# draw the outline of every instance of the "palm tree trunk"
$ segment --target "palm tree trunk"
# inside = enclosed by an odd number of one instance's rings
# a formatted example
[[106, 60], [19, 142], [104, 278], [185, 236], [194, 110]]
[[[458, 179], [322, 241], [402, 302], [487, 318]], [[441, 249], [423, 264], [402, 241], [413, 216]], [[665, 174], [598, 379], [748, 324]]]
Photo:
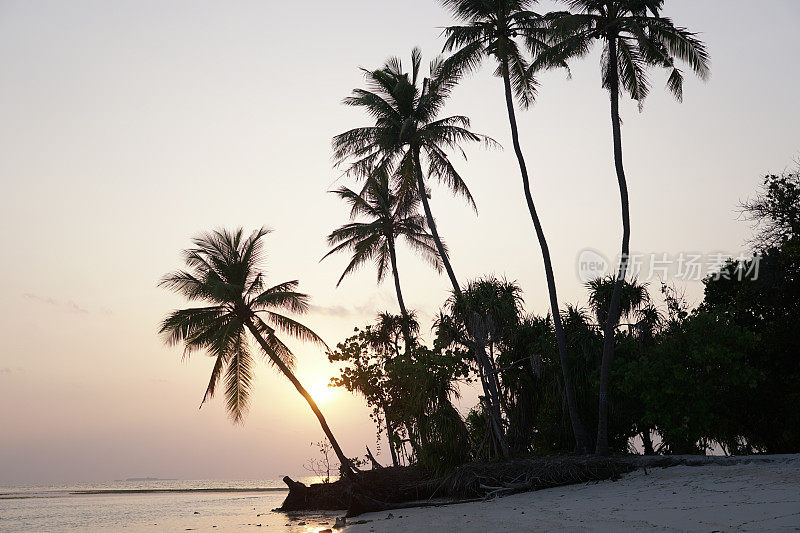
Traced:
[[396, 450], [394, 444], [394, 439], [395, 435], [393, 426], [390, 420], [388, 410], [385, 404], [383, 404], [382, 408], [384, 415], [384, 419], [386, 427], [388, 443], [393, 466], [399, 466], [398, 458]]
[[399, 306], [403, 320], [402, 330], [405, 343], [406, 354], [412, 345], [412, 340], [410, 332], [409, 316], [406, 308], [402, 294], [399, 277], [399, 273], [397, 265], [396, 252], [393, 238], [390, 235], [388, 239], [388, 244], [395, 288]]
[[[439, 254], [452, 285], [454, 293], [457, 297], [461, 296], [461, 290], [452, 268], [437, 230], [428, 201], [418, 149], [412, 147], [417, 181], [418, 193], [422, 202], [427, 222]], [[499, 419], [500, 415], [499, 408], [491, 408], [495, 431], [498, 441], [505, 456], [508, 456], [508, 449]], [[475, 347], [476, 352], [482, 352], [482, 357], [478, 356], [478, 363], [483, 365], [488, 378], [492, 377], [488, 375], [491, 370], [486, 363], [485, 347]], [[498, 393], [492, 389], [490, 381], [489, 398], [491, 407], [497, 404]]]
[[471, 323], [466, 324], [467, 329], [474, 340], [472, 346], [487, 407], [487, 415], [490, 421], [490, 429], [496, 449], [500, 451], [503, 457], [510, 457], [510, 452], [502, 425], [502, 413], [498, 403], [500, 397], [499, 390], [494, 379], [493, 371], [485, 347], [480, 339], [484, 338], [483, 326], [479, 315], [473, 311]]
[[627, 270], [629, 253], [630, 231], [629, 201], [622, 157], [622, 147], [619, 111], [619, 87], [616, 40], [612, 37], [609, 41], [609, 72], [612, 128], [614, 157], [620, 195], [623, 230], [620, 263], [612, 294], [604, 329], [604, 339], [599, 388], [598, 424], [595, 452], [600, 455], [609, 454], [608, 437], [608, 388], [609, 376], [614, 354], [614, 346], [616, 325], [619, 320], [619, 305], [622, 286]]
[[487, 396], [487, 401], [489, 405], [493, 431], [499, 448], [503, 457], [506, 458], [510, 457], [510, 449], [502, 425], [502, 416], [500, 402], [500, 393], [496, 376], [493, 375], [493, 370], [484, 346], [480, 346], [475, 348], [480, 356], [481, 361], [486, 370], [486, 383], [488, 387]]
[[437, 250], [453, 287], [454, 292], [457, 296], [461, 294], [461, 290], [442, 242], [439, 236], [429, 204], [426, 191], [418, 149], [412, 147], [413, 152], [414, 162], [417, 180], [418, 193], [422, 202], [427, 223], [434, 239]]
[[[327, 423], [325, 418], [312, 397], [302, 385], [292, 372], [280, 358], [275, 357], [270, 359], [295, 387], [307, 402], [318, 419], [321, 425], [323, 430], [340, 462], [343, 474], [352, 480], [357, 482], [357, 479], [350, 460], [346, 457], [334, 436]], [[250, 317], [242, 319], [248, 329], [267, 354], [271, 353], [271, 349], [253, 323]]]
[[409, 458], [409, 463], [414, 462], [419, 456], [419, 444], [418, 439], [416, 435], [413, 430], [412, 424], [405, 422], [403, 424], [406, 430], [407, 435], [408, 439], [407, 440], [411, 449], [411, 455]]
[[653, 455], [655, 454], [649, 427], [641, 432], [642, 439], [643, 445], [643, 451], [644, 455]]
[[560, 314], [552, 264], [549, 249], [543, 229], [535, 207], [530, 188], [530, 183], [526, 165], [519, 141], [519, 137], [514, 107], [513, 96], [507, 65], [503, 64], [503, 77], [506, 102], [514, 149], [518, 162], [522, 178], [525, 197], [541, 250], [549, 294], [550, 304], [554, 328], [556, 336], [560, 362], [564, 383], [564, 387], [569, 414], [575, 440], [575, 448], [577, 453], [585, 454], [590, 452], [590, 443], [588, 434], [578, 412], [577, 401], [572, 381], [571, 367], [567, 352], [565, 335]]

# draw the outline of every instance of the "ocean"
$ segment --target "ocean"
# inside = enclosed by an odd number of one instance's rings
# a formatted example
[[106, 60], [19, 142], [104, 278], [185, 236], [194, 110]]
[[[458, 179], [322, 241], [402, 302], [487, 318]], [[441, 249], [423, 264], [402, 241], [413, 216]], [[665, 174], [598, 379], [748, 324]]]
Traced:
[[287, 533], [314, 533], [333, 526], [336, 517], [344, 515], [344, 511], [332, 512], [297, 513], [274, 512], [288, 493], [285, 484], [279, 480], [137, 480], [50, 486], [0, 486], [0, 532], [53, 532], [70, 531], [93, 532], [128, 531], [196, 531], [201, 532], [274, 530], [279, 526], [281, 531]]

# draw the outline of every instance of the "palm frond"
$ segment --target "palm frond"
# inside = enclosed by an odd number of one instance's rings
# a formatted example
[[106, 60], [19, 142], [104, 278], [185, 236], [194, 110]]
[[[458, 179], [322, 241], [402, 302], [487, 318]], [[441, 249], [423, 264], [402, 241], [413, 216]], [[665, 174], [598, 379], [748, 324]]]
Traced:
[[225, 393], [227, 410], [235, 423], [241, 423], [247, 413], [253, 378], [252, 361], [244, 334], [236, 338], [232, 352], [226, 368], [225, 378], [226, 384]]
[[270, 311], [269, 310], [260, 311], [267, 317], [269, 323], [274, 324], [278, 330], [282, 331], [298, 339], [315, 343], [326, 349], [329, 349], [325, 341], [309, 328], [298, 322], [284, 315]]
[[302, 314], [308, 312], [310, 297], [306, 294], [295, 291], [299, 284], [298, 280], [293, 280], [278, 284], [264, 291], [254, 298], [249, 303], [249, 307], [254, 310], [262, 309], [267, 307], [272, 308], [286, 309], [294, 313]]

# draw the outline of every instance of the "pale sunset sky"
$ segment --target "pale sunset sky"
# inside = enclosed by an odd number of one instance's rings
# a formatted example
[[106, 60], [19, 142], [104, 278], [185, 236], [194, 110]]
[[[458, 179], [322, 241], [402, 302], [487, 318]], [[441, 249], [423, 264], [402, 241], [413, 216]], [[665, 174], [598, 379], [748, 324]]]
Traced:
[[[165, 347], [156, 331], [162, 316], [186, 302], [156, 285], [164, 273], [182, 266], [180, 252], [198, 232], [220, 227], [271, 227], [265, 269], [273, 283], [298, 278], [315, 305], [304, 321], [333, 346], [383, 310], [398, 311], [391, 282], [376, 287], [374, 270], [368, 267], [334, 287], [347, 259], [344, 255], [321, 262], [327, 233], [347, 221], [347, 209], [326, 190], [350, 182], [331, 167], [331, 136], [369, 121], [364, 114], [339, 102], [363, 81], [358, 66], [377, 68], [392, 54], [407, 59], [413, 46], [420, 46], [427, 60], [441, 50], [440, 30], [451, 18], [435, 0], [275, 1], [0, 1], [0, 323], [0, 484], [91, 481], [147, 476], [174, 478], [267, 478], [305, 475], [301, 464], [314, 453], [308, 444], [323, 437], [316, 419], [289, 382], [264, 364], [259, 368], [250, 414], [241, 427], [230, 423], [220, 397], [198, 410], [213, 360], [199, 353], [182, 363], [180, 347]], [[785, 170], [800, 153], [800, 65], [797, 38], [800, 3], [792, 0], [710, 0], [667, 0], [664, 14], [701, 35], [712, 55], [712, 78], [705, 84], [687, 74], [684, 103], [678, 103], [664, 90], [665, 73], [653, 72], [653, 89], [641, 113], [627, 100], [622, 109], [625, 164], [631, 197], [633, 250], [660, 253], [742, 251], [750, 228], [738, 218], [736, 204], [753, 193], [765, 173]], [[576, 256], [587, 246], [613, 257], [620, 242], [619, 199], [612, 159], [608, 96], [600, 87], [599, 50], [573, 65], [571, 81], [561, 71], [543, 75], [537, 105], [519, 116], [521, 140], [533, 176], [534, 193], [550, 244], [562, 303], [585, 303], [585, 292], [576, 273]], [[457, 164], [477, 201], [479, 215], [440, 187], [433, 190], [432, 207], [460, 282], [488, 273], [520, 282], [529, 312], [548, 312], [541, 257], [524, 202], [510, 139], [501, 84], [488, 65], [456, 89], [445, 113], [470, 115], [473, 129], [496, 138], [506, 149], [488, 152], [472, 146]], [[363, 456], [365, 443], [375, 450], [374, 428], [362, 401], [338, 390], [320, 404], [346, 453]], [[398, 264], [407, 304], [419, 312], [424, 332], [448, 293], [448, 281], [404, 249]], [[295, 343], [299, 378], [315, 393], [337, 372], [318, 348]], [[700, 282], [679, 282], [693, 305], [703, 299]]]

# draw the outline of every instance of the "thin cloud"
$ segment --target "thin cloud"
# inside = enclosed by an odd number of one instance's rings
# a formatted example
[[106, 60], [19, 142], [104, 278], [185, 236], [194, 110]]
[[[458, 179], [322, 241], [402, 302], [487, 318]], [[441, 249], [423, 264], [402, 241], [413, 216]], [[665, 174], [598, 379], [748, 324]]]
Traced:
[[378, 303], [376, 297], [372, 297], [364, 303], [351, 306], [335, 305], [311, 305], [311, 313], [341, 318], [373, 316], [378, 312], [382, 305]]
[[311, 313], [319, 314], [327, 316], [342, 317], [362, 316], [375, 314], [377, 310], [376, 306], [372, 304], [365, 304], [361, 305], [351, 306], [348, 307], [340, 305], [326, 306], [312, 305], [310, 309]]
[[[52, 297], [43, 296], [33, 293], [24, 293], [22, 297], [32, 302], [53, 307], [74, 314], [89, 314], [90, 310], [72, 300], [63, 301]], [[111, 314], [111, 310], [103, 309], [99, 311], [102, 314]]]

